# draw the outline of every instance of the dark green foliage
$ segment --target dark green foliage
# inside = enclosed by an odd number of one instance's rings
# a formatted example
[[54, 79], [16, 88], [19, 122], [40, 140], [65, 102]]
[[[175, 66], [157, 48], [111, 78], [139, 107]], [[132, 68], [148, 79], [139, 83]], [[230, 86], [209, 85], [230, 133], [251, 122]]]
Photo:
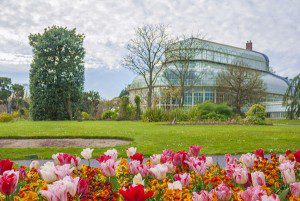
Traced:
[[141, 98], [139, 96], [135, 96], [134, 100], [135, 104], [134, 115], [134, 120], [139, 120], [141, 117], [142, 112], [141, 109]]
[[264, 106], [260, 104], [253, 104], [249, 109], [246, 114], [246, 120], [245, 118], [246, 123], [258, 125], [262, 125], [266, 123], [265, 121], [266, 117], [266, 115], [265, 106]]
[[98, 109], [98, 106], [101, 100], [101, 98], [99, 92], [93, 91], [88, 91], [90, 92], [85, 92], [83, 93], [83, 97], [82, 110], [87, 112], [88, 114], [94, 118], [96, 118]]
[[84, 84], [84, 61], [83, 61], [85, 53], [83, 45], [84, 36], [76, 33], [76, 29], [69, 30], [66, 28], [56, 26], [52, 26], [44, 30], [44, 33], [40, 34], [30, 34], [29, 38], [30, 44], [33, 49], [33, 60], [31, 64], [30, 75], [30, 83], [31, 105], [30, 112], [33, 120], [52, 120], [75, 119], [79, 116], [79, 112], [82, 96]]
[[224, 121], [228, 119], [233, 115], [232, 108], [225, 104], [217, 104], [210, 102], [205, 102], [203, 103], [197, 104], [197, 105], [190, 109], [189, 114], [191, 120], [196, 120], [194, 121], [201, 120], [211, 119], [214, 120], [220, 120]]
[[293, 79], [292, 80], [284, 96], [283, 103], [284, 101], [284, 105], [286, 105], [287, 111], [287, 118], [292, 119], [296, 119], [300, 117], [300, 74]]
[[129, 92], [125, 89], [124, 89], [120, 92], [119, 97], [120, 98], [124, 96], [128, 96], [129, 94]]
[[8, 103], [8, 99], [10, 96], [12, 92], [11, 89], [11, 79], [6, 77], [0, 77], [0, 103], [5, 105], [6, 107], [6, 111], [7, 113], [11, 112], [9, 110]]
[[118, 112], [117, 111], [107, 110], [103, 112], [102, 115], [102, 119], [105, 120], [113, 120], [117, 119], [118, 115]]
[[133, 109], [132, 105], [130, 105], [128, 96], [123, 96], [121, 99], [120, 97], [119, 108], [118, 120], [130, 120], [132, 116]]
[[12, 94], [11, 107], [13, 110], [17, 110], [17, 111], [21, 109], [21, 107], [23, 107], [25, 103], [24, 102], [23, 97], [24, 99], [24, 92], [25, 94], [24, 86], [23, 86], [19, 84], [13, 84], [11, 88], [12, 88]]
[[166, 116], [166, 112], [162, 109], [157, 107], [150, 109], [148, 109], [144, 112], [142, 116], [142, 120], [146, 122], [156, 122], [165, 121], [167, 120]]

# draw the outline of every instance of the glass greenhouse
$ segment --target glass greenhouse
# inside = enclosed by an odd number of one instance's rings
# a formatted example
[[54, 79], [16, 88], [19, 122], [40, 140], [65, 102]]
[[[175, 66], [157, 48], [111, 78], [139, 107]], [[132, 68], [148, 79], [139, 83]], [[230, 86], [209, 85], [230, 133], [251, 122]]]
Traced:
[[[265, 84], [267, 91], [267, 96], [265, 102], [266, 108], [269, 116], [273, 118], [283, 118], [286, 109], [282, 106], [282, 98], [288, 86], [289, 82], [286, 78], [281, 77], [270, 72], [269, 63], [269, 59], [265, 54], [258, 52], [252, 50], [252, 42], [247, 42], [247, 48], [245, 49], [240, 48], [204, 40], [197, 39], [195, 43], [195, 48], [199, 48], [197, 52], [190, 61], [189, 65], [192, 73], [188, 76], [187, 85], [191, 84], [191, 87], [185, 91], [184, 102], [184, 107], [190, 107], [200, 102], [208, 101], [219, 102], [223, 102], [222, 93], [216, 90], [216, 78], [219, 72], [226, 68], [229, 65], [241, 60], [245, 67], [256, 71], [261, 72], [262, 78]], [[175, 107], [179, 105], [177, 100], [164, 101], [162, 97], [163, 91], [168, 85], [163, 75], [169, 69], [174, 67], [174, 61], [164, 63], [165, 67], [156, 80], [154, 90], [154, 102], [160, 107]], [[145, 99], [147, 92], [147, 87], [143, 77], [138, 75], [128, 87], [131, 102], [137, 94], [138, 95]], [[172, 81], [176, 86], [177, 79], [170, 74], [168, 81]], [[194, 80], [196, 76], [202, 74], [201, 79]], [[168, 50], [165, 56], [168, 57]], [[143, 105], [146, 106], [145, 102]]]

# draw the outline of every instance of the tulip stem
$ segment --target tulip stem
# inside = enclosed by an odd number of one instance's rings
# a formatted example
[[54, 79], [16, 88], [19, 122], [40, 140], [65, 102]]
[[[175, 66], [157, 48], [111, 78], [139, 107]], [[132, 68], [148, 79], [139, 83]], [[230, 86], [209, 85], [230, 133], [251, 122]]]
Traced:
[[88, 166], [90, 166], [90, 159], [88, 159]]

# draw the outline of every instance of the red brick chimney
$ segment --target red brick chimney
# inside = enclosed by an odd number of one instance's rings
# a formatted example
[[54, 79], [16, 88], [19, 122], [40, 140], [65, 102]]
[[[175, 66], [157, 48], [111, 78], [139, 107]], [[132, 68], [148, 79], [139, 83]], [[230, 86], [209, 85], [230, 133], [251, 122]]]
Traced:
[[249, 50], [253, 51], [252, 50], [252, 44], [251, 40], [249, 41], [247, 41], [246, 45], [246, 49]]

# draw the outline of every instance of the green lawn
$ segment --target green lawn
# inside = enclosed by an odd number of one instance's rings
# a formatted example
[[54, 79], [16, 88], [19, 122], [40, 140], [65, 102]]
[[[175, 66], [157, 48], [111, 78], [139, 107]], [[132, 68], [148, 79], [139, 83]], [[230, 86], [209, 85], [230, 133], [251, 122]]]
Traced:
[[[71, 121], [46, 121], [42, 122], [26, 121], [18, 121], [9, 123], [0, 123], [0, 137], [22, 137], [51, 136], [55, 137], [70, 136], [83, 136], [90, 137], [94, 136], [101, 137], [122, 137], [133, 139], [132, 143], [126, 146], [120, 146], [116, 147], [122, 156], [126, 155], [124, 149], [129, 146], [134, 146], [138, 147], [138, 151], [148, 155], [160, 152], [164, 149], [169, 148], [176, 150], [182, 149], [186, 149], [191, 145], [196, 144], [203, 145], [203, 154], [210, 154], [241, 153], [250, 152], [258, 148], [262, 148], [267, 152], [283, 152], [287, 149], [295, 150], [300, 148], [300, 125], [289, 124], [291, 125], [280, 124], [272, 126], [255, 126], [233, 125], [186, 125], [176, 126], [164, 125], [160, 123], [127, 122], [105, 121], [87, 121], [83, 122]], [[45, 148], [0, 148], [0, 158], [22, 159], [31, 154], [36, 154], [41, 158], [50, 158], [53, 153], [62, 152], [68, 152], [74, 154], [80, 154], [81, 148]], [[94, 157], [99, 155], [107, 148], [96, 148]]]

